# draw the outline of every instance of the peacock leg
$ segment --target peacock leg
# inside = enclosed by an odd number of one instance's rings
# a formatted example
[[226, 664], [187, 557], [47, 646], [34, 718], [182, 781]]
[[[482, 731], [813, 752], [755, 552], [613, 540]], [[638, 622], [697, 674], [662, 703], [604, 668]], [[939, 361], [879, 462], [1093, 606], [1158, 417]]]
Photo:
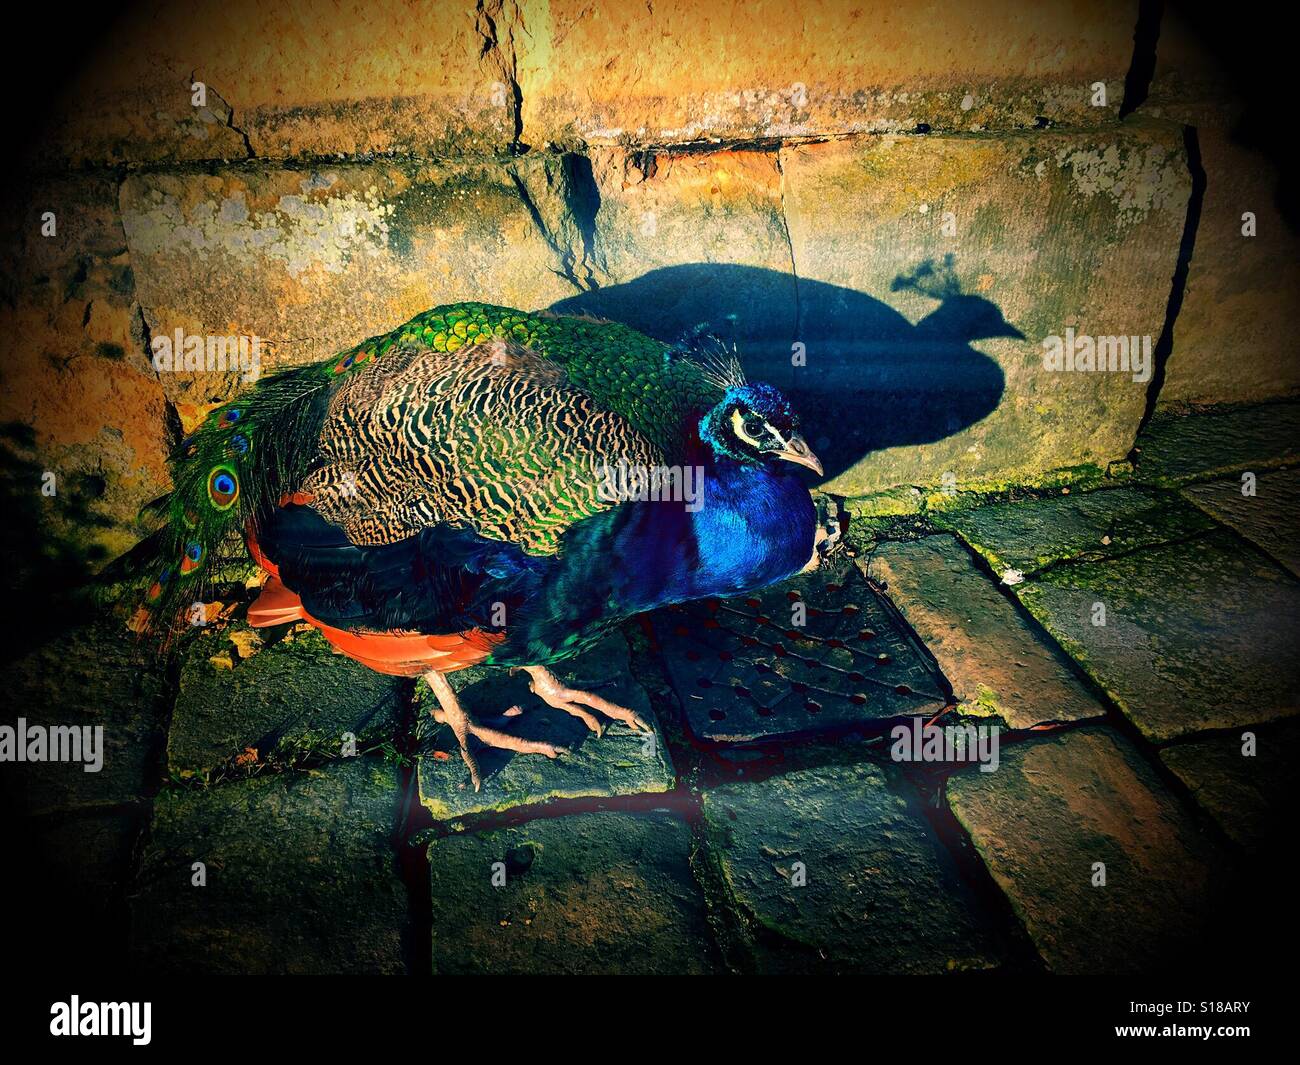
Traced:
[[543, 742], [524, 739], [480, 725], [471, 718], [461, 706], [454, 692], [442, 674], [436, 671], [425, 673], [425, 679], [438, 702], [439, 708], [432, 711], [433, 720], [449, 725], [458, 742], [462, 758], [468, 768], [475, 791], [480, 791], [482, 780], [477, 762], [469, 747], [468, 739], [471, 735], [487, 746], [528, 754], [541, 754], [551, 758], [570, 753], [566, 748]]
[[650, 725], [631, 709], [612, 703], [593, 693], [567, 687], [544, 666], [523, 666], [523, 670], [530, 675], [530, 689], [549, 705], [581, 719], [599, 736], [603, 734], [602, 724], [587, 708], [593, 709], [608, 717], [626, 724], [634, 730], [654, 731]]

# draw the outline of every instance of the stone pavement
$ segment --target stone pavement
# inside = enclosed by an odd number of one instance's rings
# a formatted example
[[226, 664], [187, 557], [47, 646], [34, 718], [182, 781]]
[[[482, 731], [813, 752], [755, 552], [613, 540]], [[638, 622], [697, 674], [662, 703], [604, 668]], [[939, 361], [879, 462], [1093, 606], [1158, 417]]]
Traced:
[[[816, 573], [735, 601], [694, 604], [635, 623], [562, 672], [653, 721], [653, 736], [614, 725], [598, 740], [573, 718], [540, 705], [519, 677], [473, 670], [454, 678], [468, 707], [483, 718], [523, 705], [510, 727], [573, 747], [560, 761], [486, 753], [483, 791], [473, 792], [448, 732], [428, 718], [428, 691], [364, 671], [301, 629], [255, 636], [238, 621], [199, 634], [165, 675], [106, 622], [89, 625], [15, 663], [9, 674], [28, 704], [39, 706], [50, 677], [87, 695], [75, 712], [106, 726], [106, 767], [95, 777], [31, 765], [21, 793], [29, 832], [43, 841], [52, 888], [109, 917], [97, 948], [154, 972], [768, 972], [1141, 971], [1210, 964], [1234, 953], [1234, 901], [1259, 895], [1259, 873], [1281, 859], [1286, 757], [1297, 739], [1297, 473], [1261, 446], [1285, 411], [1276, 406], [1232, 413], [1245, 442], [1207, 451], [1204, 416], [1163, 417], [1143, 441], [1134, 475], [1087, 493], [1031, 488], [850, 528], [847, 548]], [[892, 727], [939, 716], [939, 722], [1000, 727], [995, 763], [974, 765], [957, 748], [925, 762], [898, 759]]]

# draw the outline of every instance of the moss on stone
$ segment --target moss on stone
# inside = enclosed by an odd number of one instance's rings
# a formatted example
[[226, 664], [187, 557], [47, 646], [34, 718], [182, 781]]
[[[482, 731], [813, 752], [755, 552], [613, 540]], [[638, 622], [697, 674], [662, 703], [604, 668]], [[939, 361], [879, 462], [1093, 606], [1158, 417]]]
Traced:
[[470, 835], [445, 837], [429, 844], [432, 909], [432, 963], [436, 974], [537, 974], [708, 973], [718, 969], [717, 951], [710, 936], [704, 900], [691, 872], [692, 839], [688, 826], [665, 812], [638, 813], [587, 813]]
[[1213, 528], [1213, 521], [1175, 495], [1134, 487], [1122, 487], [1100, 491], [1049, 495], [977, 508], [934, 513], [928, 515], [936, 527], [955, 532], [985, 559], [998, 576], [1014, 569], [1027, 576], [1046, 566], [1066, 560], [1103, 558], [1144, 546], [1178, 540]]
[[953, 864], [926, 821], [917, 799], [891, 789], [882, 770], [869, 764], [800, 771], [753, 784], [733, 785], [705, 792], [701, 802], [711, 848], [732, 903], [777, 941], [757, 941], [752, 947], [760, 971], [927, 973], [995, 967], [1003, 950], [988, 915], [961, 884]]
[[[358, 752], [394, 739], [407, 707], [407, 683], [372, 671], [353, 660], [337, 654], [314, 628], [287, 633], [276, 643], [255, 650], [251, 657], [241, 658], [230, 634], [248, 631], [242, 623], [231, 629], [217, 627], [199, 634], [185, 651], [168, 745], [168, 769], [174, 780], [210, 780], [227, 774], [294, 765], [314, 757], [339, 758], [347, 734], [354, 736]], [[223, 653], [232, 655], [230, 668], [220, 668], [213, 660]]]
[[1294, 653], [1294, 633], [1300, 625], [1300, 584], [1271, 560], [1223, 529], [1180, 542], [1151, 547], [1104, 560], [1057, 566], [1015, 589], [1021, 600], [1148, 738], [1160, 743], [1206, 729], [1223, 729], [1295, 715], [1299, 711], [1300, 665]]

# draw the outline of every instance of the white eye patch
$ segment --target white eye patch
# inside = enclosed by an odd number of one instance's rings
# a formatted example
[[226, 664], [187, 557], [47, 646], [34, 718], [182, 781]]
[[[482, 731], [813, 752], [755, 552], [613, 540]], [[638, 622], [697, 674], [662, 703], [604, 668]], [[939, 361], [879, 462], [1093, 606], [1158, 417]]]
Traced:
[[[745, 420], [738, 409], [732, 411], [731, 421], [733, 430], [740, 439], [755, 447], [761, 447], [761, 441], [751, 436], [745, 429], [744, 424]], [[787, 447], [787, 442], [776, 429], [764, 420], [763, 425], [765, 433], [775, 439], [782, 448]]]

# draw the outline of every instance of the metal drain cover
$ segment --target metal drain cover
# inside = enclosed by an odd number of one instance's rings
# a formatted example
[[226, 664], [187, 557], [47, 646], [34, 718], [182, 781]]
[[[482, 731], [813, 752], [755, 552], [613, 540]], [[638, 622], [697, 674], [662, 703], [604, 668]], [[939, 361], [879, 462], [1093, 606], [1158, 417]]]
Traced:
[[931, 715], [946, 706], [940, 675], [896, 617], [892, 607], [870, 587], [852, 562], [842, 557], [824, 564], [820, 569], [746, 597], [703, 601], [666, 608], [654, 615], [654, 628], [690, 729], [698, 738], [715, 742], [741, 742], [826, 731], [904, 716]]

